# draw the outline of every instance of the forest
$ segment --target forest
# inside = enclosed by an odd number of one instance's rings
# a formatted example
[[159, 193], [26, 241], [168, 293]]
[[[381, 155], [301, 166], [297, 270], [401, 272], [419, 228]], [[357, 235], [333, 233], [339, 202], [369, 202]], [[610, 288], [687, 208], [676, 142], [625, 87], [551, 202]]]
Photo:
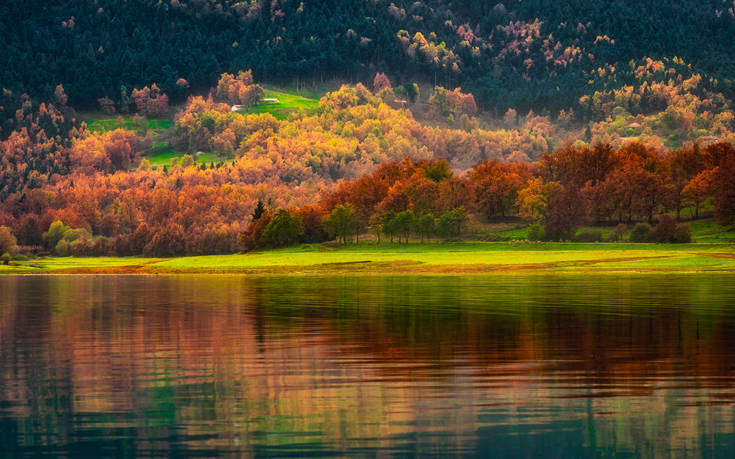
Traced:
[[502, 2], [430, 0], [421, 1], [387, 0], [316, 1], [312, 0], [98, 0], [81, 2], [65, 0], [0, 3], [0, 39], [4, 43], [0, 63], [0, 87], [48, 100], [59, 83], [68, 90], [71, 105], [80, 109], [95, 107], [102, 97], [125, 106], [132, 89], [156, 83], [175, 102], [183, 102], [188, 94], [178, 83], [183, 78], [197, 91], [207, 91], [221, 73], [251, 68], [257, 79], [290, 86], [332, 80], [356, 83], [384, 71], [398, 85], [418, 83], [462, 88], [475, 95], [480, 108], [500, 116], [508, 109], [554, 114], [579, 105], [582, 95], [610, 89], [610, 80], [598, 78], [598, 69], [617, 68], [616, 86], [630, 85], [637, 76], [628, 63], [649, 57], [656, 60], [676, 58], [692, 65], [708, 89], [733, 97], [735, 6], [730, 0], [569, 1], [509, 0]]
[[[52, 102], [38, 102], [26, 94], [3, 90], [3, 135], [0, 147], [0, 237], [2, 253], [22, 251], [63, 255], [134, 255], [165, 256], [226, 253], [336, 239], [344, 243], [367, 237], [397, 243], [419, 240], [452, 240], [462, 237], [469, 222], [512, 222], [530, 226], [528, 239], [601, 241], [599, 230], [576, 231], [582, 226], [616, 226], [608, 241], [688, 242], [692, 235], [685, 221], [711, 214], [722, 225], [735, 220], [735, 149], [731, 142], [709, 137], [668, 149], [656, 134], [603, 141], [606, 128], [564, 129], [562, 121], [530, 112], [523, 116], [510, 109], [502, 120], [490, 121], [479, 116], [474, 96], [457, 88], [434, 87], [425, 102], [405, 100], [404, 88], [394, 87], [386, 74], [377, 73], [368, 87], [360, 83], [327, 93], [314, 106], [275, 116], [264, 109], [266, 91], [247, 70], [234, 74], [224, 73], [206, 95], [191, 94], [180, 108], [170, 108], [168, 96], [156, 85], [132, 90], [129, 109], [136, 112], [129, 124], [120, 114], [107, 129], [91, 128], [70, 105], [64, 86], [56, 85]], [[637, 69], [643, 80], [660, 69], [671, 76], [667, 83], [647, 84], [643, 90], [596, 92], [588, 106], [591, 112], [625, 113], [651, 127], [674, 112], [689, 120], [693, 131], [699, 122], [717, 123], [721, 138], [729, 138], [733, 115], [721, 93], [697, 92], [699, 77], [691, 75], [685, 84], [672, 84], [682, 76], [659, 67], [664, 63], [651, 60]], [[171, 147], [176, 154], [166, 165], [151, 165], [156, 149]], [[166, 116], [175, 112], [170, 129], [150, 130], [150, 121]], [[640, 115], [640, 107], [659, 100], [662, 115]], [[677, 136], [687, 135], [685, 128], [676, 128]]]

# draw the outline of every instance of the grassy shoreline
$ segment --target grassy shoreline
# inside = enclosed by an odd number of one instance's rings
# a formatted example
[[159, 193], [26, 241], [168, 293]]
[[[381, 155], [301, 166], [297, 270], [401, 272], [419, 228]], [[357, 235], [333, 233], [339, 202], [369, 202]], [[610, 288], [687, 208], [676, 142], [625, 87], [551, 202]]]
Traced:
[[531, 272], [597, 272], [601, 273], [638, 272], [735, 272], [735, 244], [684, 244], [680, 245], [609, 243], [524, 243], [456, 242], [457, 243], [397, 244], [376, 244], [365, 243], [340, 247], [309, 245], [243, 254], [199, 256], [167, 258], [117, 257], [51, 257], [22, 261], [10, 266], [0, 266], [0, 274], [207, 274], [417, 274], [493, 274]]

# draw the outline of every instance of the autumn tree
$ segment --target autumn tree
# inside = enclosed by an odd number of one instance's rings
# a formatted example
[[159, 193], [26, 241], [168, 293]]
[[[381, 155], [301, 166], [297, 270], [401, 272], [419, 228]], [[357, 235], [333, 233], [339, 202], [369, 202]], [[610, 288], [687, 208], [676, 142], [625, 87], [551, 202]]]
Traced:
[[711, 194], [711, 190], [712, 170], [704, 170], [694, 177], [691, 180], [683, 189], [681, 193], [687, 203], [694, 206], [694, 217], [698, 219], [700, 214], [700, 208], [703, 202], [709, 198]]
[[730, 143], [718, 143], [708, 146], [705, 153], [707, 163], [711, 169], [710, 178], [710, 188], [713, 196], [713, 200], [715, 217], [719, 223], [726, 224], [735, 220], [735, 149]]
[[502, 163], [491, 161], [478, 166], [471, 171], [469, 177], [475, 209], [483, 214], [486, 218], [505, 217], [514, 212], [519, 191], [525, 187], [527, 180], [531, 177], [527, 166], [510, 163]]
[[32, 246], [41, 245], [43, 242], [42, 231], [37, 217], [29, 214], [22, 217], [16, 234], [21, 245]]
[[546, 238], [554, 240], [570, 240], [574, 234], [577, 227], [585, 223], [587, 216], [587, 204], [578, 188], [573, 185], [568, 185], [563, 187], [549, 197], [546, 216], [544, 223], [544, 229]]
[[252, 71], [240, 71], [237, 76], [227, 73], [222, 74], [216, 86], [215, 93], [217, 99], [224, 101], [232, 105], [243, 105], [246, 109], [255, 104], [263, 98], [265, 94], [264, 90], [261, 86], [254, 83]]
[[549, 198], [561, 190], [562, 186], [559, 182], [544, 182], [540, 176], [529, 180], [527, 187], [519, 191], [516, 202], [519, 209], [519, 214], [523, 219], [534, 222], [544, 221], [546, 215]]
[[4, 226], [0, 226], [0, 255], [8, 253], [13, 256], [18, 249], [17, 244], [17, 240], [8, 227]]
[[154, 83], [150, 87], [146, 86], [141, 89], [134, 89], [131, 96], [139, 113], [146, 115], [151, 115], [155, 116], [167, 114], [169, 110], [167, 94], [162, 93], [158, 86]]

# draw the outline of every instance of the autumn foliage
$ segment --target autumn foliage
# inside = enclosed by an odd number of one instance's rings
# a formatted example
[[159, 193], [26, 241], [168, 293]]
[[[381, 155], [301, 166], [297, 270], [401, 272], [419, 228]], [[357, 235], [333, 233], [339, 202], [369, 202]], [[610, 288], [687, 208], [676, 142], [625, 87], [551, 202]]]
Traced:
[[[193, 153], [171, 166], [154, 168], [142, 158], [151, 153], [152, 139], [124, 129], [92, 133], [79, 123], [70, 109], [32, 101], [26, 96], [4, 91], [2, 102], [14, 116], [3, 116], [0, 143], [0, 225], [8, 228], [19, 245], [62, 255], [141, 254], [156, 256], [222, 253], [334, 239], [350, 242], [370, 233], [381, 240], [405, 242], [412, 238], [460, 238], [470, 224], [492, 220], [524, 220], [543, 229], [546, 238], [571, 239], [580, 225], [646, 222], [658, 241], [684, 240], [684, 231], [663, 216], [694, 217], [711, 208], [718, 221], [725, 223], [735, 220], [735, 150], [730, 143], [692, 144], [676, 150], [662, 150], [640, 142], [628, 142], [623, 145], [568, 143], [551, 153], [548, 118], [530, 113], [525, 118], [525, 128], [496, 130], [458, 129], [422, 124], [410, 110], [392, 107], [363, 86], [345, 87], [323, 96], [318, 110], [279, 120], [269, 114], [243, 114], [231, 111], [229, 103], [253, 100], [246, 89], [255, 85], [248, 71], [237, 76], [223, 75], [213, 95], [191, 97], [176, 117], [170, 140], [177, 151]], [[142, 112], [164, 97], [152, 87], [134, 94]], [[464, 106], [462, 92], [458, 90], [445, 93], [448, 107]], [[218, 162], [196, 162], [198, 150], [218, 154]], [[389, 82], [378, 76], [375, 86], [389, 91]]]

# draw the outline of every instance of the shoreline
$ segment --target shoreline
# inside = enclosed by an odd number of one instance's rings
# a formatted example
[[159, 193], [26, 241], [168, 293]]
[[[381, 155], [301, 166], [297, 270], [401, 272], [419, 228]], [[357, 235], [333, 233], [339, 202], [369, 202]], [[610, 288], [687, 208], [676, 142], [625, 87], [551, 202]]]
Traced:
[[337, 247], [318, 245], [308, 245], [242, 254], [198, 256], [165, 258], [119, 257], [48, 257], [17, 262], [14, 266], [0, 266], [0, 275], [22, 274], [27, 275], [47, 274], [62, 275], [157, 275], [161, 274], [268, 275], [475, 275], [583, 273], [735, 273], [735, 244], [694, 244], [676, 245], [654, 244], [576, 243], [519, 244], [474, 242], [439, 243], [380, 246], [368, 244]]

